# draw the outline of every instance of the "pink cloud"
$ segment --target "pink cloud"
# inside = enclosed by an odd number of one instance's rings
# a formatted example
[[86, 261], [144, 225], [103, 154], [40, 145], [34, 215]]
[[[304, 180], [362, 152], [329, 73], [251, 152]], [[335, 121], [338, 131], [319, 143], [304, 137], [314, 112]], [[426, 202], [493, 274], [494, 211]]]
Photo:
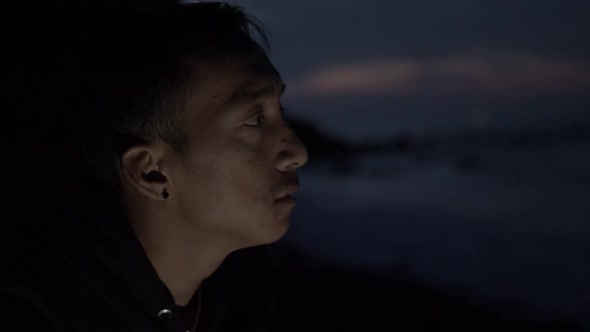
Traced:
[[590, 94], [590, 62], [568, 62], [531, 55], [474, 55], [427, 59], [384, 58], [367, 60], [362, 62], [337, 65], [307, 73], [289, 84], [289, 92], [298, 95], [331, 95], [350, 94], [406, 96], [445, 96], [477, 95], [493, 97], [515, 97], [521, 96]]

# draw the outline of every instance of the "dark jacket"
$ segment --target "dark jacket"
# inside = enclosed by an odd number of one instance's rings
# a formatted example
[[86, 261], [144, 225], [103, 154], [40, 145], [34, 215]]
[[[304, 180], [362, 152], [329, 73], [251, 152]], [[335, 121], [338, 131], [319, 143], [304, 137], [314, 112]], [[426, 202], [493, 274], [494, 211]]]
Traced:
[[[159, 278], [126, 219], [117, 213], [89, 213], [84, 207], [50, 212], [44, 216], [33, 214], [39, 221], [22, 228], [3, 260], [5, 270], [0, 287], [0, 309], [3, 326], [11, 326], [1, 331], [112, 331], [166, 331], [183, 332], [190, 328], [182, 308], [175, 305], [171, 293]], [[202, 283], [202, 307], [197, 331], [290, 331], [284, 324], [289, 318], [275, 309], [280, 306], [282, 313], [287, 313], [287, 303], [277, 304], [280, 279], [273, 276], [269, 252], [270, 246], [262, 246], [239, 251], [228, 256], [219, 269]], [[171, 315], [159, 314], [165, 309], [171, 310]]]

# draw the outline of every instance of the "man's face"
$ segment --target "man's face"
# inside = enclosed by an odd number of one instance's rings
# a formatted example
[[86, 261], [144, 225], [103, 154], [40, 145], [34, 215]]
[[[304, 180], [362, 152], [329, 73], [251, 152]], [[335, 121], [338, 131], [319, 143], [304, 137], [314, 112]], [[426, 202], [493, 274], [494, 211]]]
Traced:
[[298, 189], [296, 170], [307, 162], [308, 155], [305, 147], [282, 117], [280, 99], [284, 86], [278, 73], [262, 50], [258, 49], [246, 55], [235, 55], [222, 60], [195, 64], [195, 73], [192, 90], [180, 125], [186, 134], [190, 149], [186, 164], [175, 158], [172, 175], [173, 189], [180, 216], [187, 222], [201, 230], [226, 237], [244, 246], [250, 246], [274, 242], [286, 233], [290, 220], [290, 212], [296, 204], [288, 200], [276, 201]]

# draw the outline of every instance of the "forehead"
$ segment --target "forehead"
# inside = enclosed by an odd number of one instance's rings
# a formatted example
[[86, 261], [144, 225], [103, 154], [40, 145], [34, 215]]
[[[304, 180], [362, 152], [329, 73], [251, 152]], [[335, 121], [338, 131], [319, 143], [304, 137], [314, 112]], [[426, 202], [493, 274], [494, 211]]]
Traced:
[[195, 67], [192, 87], [193, 97], [198, 98], [201, 102], [210, 103], [215, 103], [230, 102], [237, 96], [241, 94], [247, 94], [248, 90], [256, 91], [267, 87], [271, 87], [275, 94], [279, 94], [282, 88], [283, 83], [279, 73], [262, 50], [257, 49], [246, 53], [230, 54], [213, 59], [198, 62], [193, 67]]

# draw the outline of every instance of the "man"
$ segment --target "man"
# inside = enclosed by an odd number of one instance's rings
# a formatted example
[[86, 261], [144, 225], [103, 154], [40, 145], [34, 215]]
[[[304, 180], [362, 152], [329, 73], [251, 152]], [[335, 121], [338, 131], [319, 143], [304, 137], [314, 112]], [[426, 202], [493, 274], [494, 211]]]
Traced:
[[30, 240], [0, 290], [1, 315], [14, 331], [204, 331], [289, 330], [275, 326], [283, 316], [271, 316], [268, 291], [273, 280], [257, 266], [232, 265], [226, 258], [232, 253], [276, 242], [287, 232], [295, 199], [290, 195], [298, 190], [297, 170], [307, 162], [307, 150], [284, 119], [280, 99], [286, 87], [260, 45], [249, 35], [252, 29], [261, 31], [260, 25], [238, 7], [220, 3], [200, 3], [182, 6], [82, 8], [65, 20], [65, 29], [54, 29], [52, 47], [58, 51], [49, 62], [59, 79], [49, 74], [41, 93], [47, 119], [53, 101], [60, 120], [44, 126], [48, 133], [58, 128], [69, 146], [63, 150], [53, 174], [43, 186], [59, 191], [40, 204], [34, 231], [24, 231]]

